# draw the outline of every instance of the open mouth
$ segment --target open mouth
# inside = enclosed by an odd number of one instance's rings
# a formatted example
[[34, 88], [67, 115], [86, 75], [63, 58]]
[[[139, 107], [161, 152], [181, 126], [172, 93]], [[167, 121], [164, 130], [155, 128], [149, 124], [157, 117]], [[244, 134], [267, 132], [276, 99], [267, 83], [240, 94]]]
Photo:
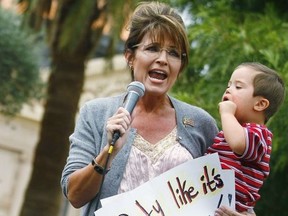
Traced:
[[228, 101], [229, 100], [227, 96], [224, 96], [222, 100], [223, 101]]
[[167, 74], [161, 71], [152, 70], [154, 71], [149, 71], [149, 77], [156, 79], [163, 80], [167, 78]]

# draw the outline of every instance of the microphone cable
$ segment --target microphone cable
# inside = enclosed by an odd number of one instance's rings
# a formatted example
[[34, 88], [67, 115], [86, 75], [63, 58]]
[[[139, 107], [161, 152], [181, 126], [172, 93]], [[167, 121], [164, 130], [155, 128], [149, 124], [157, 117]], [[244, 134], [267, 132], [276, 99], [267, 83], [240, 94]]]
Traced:
[[[136, 81], [132, 81], [127, 87], [127, 93], [123, 106], [127, 111], [131, 114], [139, 98], [143, 96], [145, 91], [145, 87], [142, 82]], [[107, 157], [105, 162], [105, 166], [103, 168], [103, 175], [98, 194], [96, 206], [96, 211], [98, 208], [100, 200], [100, 196], [102, 191], [104, 181], [107, 170], [108, 161], [109, 161], [111, 153], [113, 152], [114, 146], [116, 142], [120, 137], [120, 130], [119, 132], [118, 130], [113, 133], [112, 140], [110, 144]]]
[[95, 211], [99, 210], [98, 209], [99, 204], [100, 200], [100, 196], [102, 191], [104, 180], [107, 172], [107, 168], [110, 157], [114, 149], [114, 146], [116, 142], [119, 138], [120, 137], [120, 133], [117, 131], [114, 135], [112, 139], [111, 143], [109, 147], [108, 154], [105, 162], [103, 173], [103, 175], [100, 186], [98, 193], [98, 195], [96, 205]]

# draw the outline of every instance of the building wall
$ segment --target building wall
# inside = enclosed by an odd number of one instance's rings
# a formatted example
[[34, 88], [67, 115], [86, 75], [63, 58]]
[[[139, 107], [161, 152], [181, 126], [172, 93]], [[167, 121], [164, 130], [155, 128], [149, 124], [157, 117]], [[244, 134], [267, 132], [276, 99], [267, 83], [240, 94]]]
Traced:
[[[24, 193], [29, 181], [32, 169], [32, 163], [34, 155], [35, 146], [38, 140], [39, 128], [43, 111], [43, 106], [40, 104], [35, 104], [32, 106], [25, 105], [20, 114], [12, 118], [8, 118], [4, 116], [0, 115], [0, 202], [0, 216], [18, 216], [23, 202]], [[126, 86], [131, 81], [130, 74], [127, 68], [123, 55], [114, 57], [113, 62], [113, 69], [109, 69], [105, 63], [104, 59], [94, 59], [88, 62], [86, 72], [86, 76], [84, 90], [79, 103], [80, 107], [87, 101], [97, 97], [102, 97], [116, 95], [126, 90]], [[63, 202], [63, 212], [60, 216], [75, 216], [79, 215], [79, 210], [76, 210], [67, 203]], [[47, 72], [49, 75], [49, 69]]]

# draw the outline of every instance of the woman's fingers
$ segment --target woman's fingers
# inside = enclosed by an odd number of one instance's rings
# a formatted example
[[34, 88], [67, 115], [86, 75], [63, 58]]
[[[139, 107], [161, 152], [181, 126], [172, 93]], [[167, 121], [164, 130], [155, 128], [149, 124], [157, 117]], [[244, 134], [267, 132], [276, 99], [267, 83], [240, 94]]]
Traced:
[[256, 214], [245, 212], [239, 213], [234, 210], [231, 209], [225, 206], [222, 206], [216, 210], [214, 215], [217, 216], [248, 216], [246, 215], [251, 216], [256, 216]]
[[130, 125], [131, 119], [129, 112], [122, 107], [120, 107], [114, 115], [108, 119], [106, 126], [106, 129], [108, 133], [108, 138], [109, 140], [112, 139], [112, 136], [115, 131], [119, 131], [122, 136], [125, 132], [126, 132]]

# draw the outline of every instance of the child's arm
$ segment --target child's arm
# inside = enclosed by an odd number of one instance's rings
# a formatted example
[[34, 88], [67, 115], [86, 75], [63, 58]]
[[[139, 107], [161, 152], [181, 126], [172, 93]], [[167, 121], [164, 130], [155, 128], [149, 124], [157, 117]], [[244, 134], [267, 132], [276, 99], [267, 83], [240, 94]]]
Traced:
[[236, 108], [236, 104], [231, 101], [223, 101], [219, 103], [219, 110], [221, 118], [222, 129], [224, 133], [224, 136], [226, 140], [233, 152], [238, 154], [241, 155], [244, 153], [246, 146], [246, 142], [244, 129], [239, 123], [235, 116]]

